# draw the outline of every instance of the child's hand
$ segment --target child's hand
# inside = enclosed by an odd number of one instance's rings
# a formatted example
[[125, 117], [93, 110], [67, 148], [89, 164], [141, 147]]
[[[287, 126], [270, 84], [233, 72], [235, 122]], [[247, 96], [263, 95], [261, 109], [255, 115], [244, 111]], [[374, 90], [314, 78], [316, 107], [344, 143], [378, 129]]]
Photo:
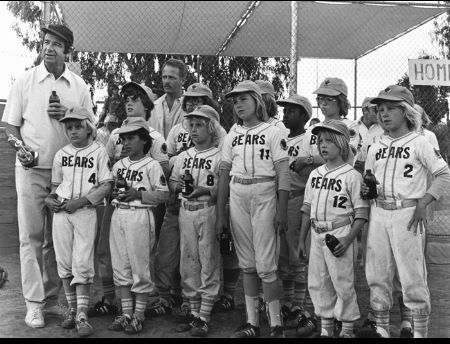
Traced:
[[278, 234], [282, 234], [286, 233], [288, 228], [287, 223], [287, 213], [282, 211], [277, 210], [276, 215], [274, 221], [274, 225], [275, 229]]
[[67, 203], [63, 203], [61, 207], [61, 210], [63, 210], [70, 214], [74, 213], [77, 210], [85, 205], [82, 199], [78, 199], [74, 200], [68, 200]]
[[344, 254], [347, 249], [352, 242], [348, 236], [344, 236], [346, 237], [342, 237], [338, 238], [338, 239], [340, 243], [335, 247], [333, 254], [336, 257], [338, 257]]
[[306, 245], [304, 240], [299, 240], [298, 249], [299, 255], [297, 256], [301, 259], [306, 259]]
[[223, 231], [224, 232], [228, 232], [228, 221], [225, 219], [221, 217], [217, 217], [216, 219], [215, 228], [217, 240], [220, 242], [220, 237]]
[[128, 190], [119, 192], [118, 196], [118, 200], [124, 202], [130, 202], [136, 199], [142, 199], [142, 193], [136, 189], [135, 188], [131, 188]]
[[189, 200], [193, 200], [203, 195], [210, 195], [210, 191], [208, 188], [202, 187], [195, 187], [192, 193], [188, 195], [184, 196]]
[[407, 228], [408, 231], [413, 230], [414, 235], [417, 235], [417, 229], [419, 226], [420, 230], [420, 234], [424, 234], [424, 229], [426, 229], [427, 220], [426, 219], [426, 206], [423, 205], [419, 202], [416, 208], [412, 218], [409, 222]]
[[45, 199], [44, 201], [46, 206], [52, 211], [56, 213], [57, 211], [58, 213], [61, 209], [61, 202], [57, 200], [56, 195], [48, 195]]
[[367, 185], [363, 182], [362, 184], [361, 182], [361, 187], [360, 194], [362, 199], [367, 199], [367, 196], [369, 192], [369, 187], [367, 187]]

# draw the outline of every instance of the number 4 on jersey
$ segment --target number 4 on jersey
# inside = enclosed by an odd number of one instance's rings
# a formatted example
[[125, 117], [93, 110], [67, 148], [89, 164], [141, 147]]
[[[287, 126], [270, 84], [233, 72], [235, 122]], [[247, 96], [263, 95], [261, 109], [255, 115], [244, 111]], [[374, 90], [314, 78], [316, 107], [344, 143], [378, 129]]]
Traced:
[[96, 173], [91, 173], [93, 174], [89, 177], [88, 182], [94, 184], [96, 184]]

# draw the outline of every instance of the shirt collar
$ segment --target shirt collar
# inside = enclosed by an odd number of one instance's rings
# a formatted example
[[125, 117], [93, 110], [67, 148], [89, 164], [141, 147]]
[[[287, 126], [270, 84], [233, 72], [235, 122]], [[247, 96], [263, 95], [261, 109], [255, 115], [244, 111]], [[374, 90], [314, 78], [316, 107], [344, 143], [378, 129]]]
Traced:
[[[38, 74], [38, 82], [42, 82], [43, 81], [48, 77], [50, 77], [51, 73], [46, 69], [45, 64], [43, 61], [37, 68]], [[72, 79], [71, 78], [70, 72], [67, 66], [67, 64], [65, 64], [65, 68], [63, 73], [60, 77], [60, 78], [64, 78], [70, 85]]]

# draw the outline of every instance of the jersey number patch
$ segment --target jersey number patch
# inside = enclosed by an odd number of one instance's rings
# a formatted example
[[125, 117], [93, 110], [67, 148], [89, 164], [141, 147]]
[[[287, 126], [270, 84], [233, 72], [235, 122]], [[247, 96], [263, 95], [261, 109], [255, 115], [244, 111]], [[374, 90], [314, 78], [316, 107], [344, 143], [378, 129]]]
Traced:
[[348, 200], [347, 197], [343, 196], [334, 196], [333, 199], [334, 199], [333, 203], [333, 207], [337, 208], [341, 208], [345, 209], [346, 208], [345, 204], [347, 201]]
[[408, 164], [406, 165], [405, 166], [404, 177], [409, 178], [413, 178], [412, 172], [413, 170], [413, 165]]
[[213, 175], [209, 175], [207, 176], [207, 180], [206, 184], [209, 186], [213, 186], [214, 184], [214, 177]]
[[261, 149], [260, 152], [260, 156], [261, 160], [265, 160], [264, 159], [268, 160], [269, 158], [270, 150], [266, 149], [265, 151], [265, 149]]
[[89, 177], [88, 181], [89, 183], [96, 184], [96, 173], [94, 173]]

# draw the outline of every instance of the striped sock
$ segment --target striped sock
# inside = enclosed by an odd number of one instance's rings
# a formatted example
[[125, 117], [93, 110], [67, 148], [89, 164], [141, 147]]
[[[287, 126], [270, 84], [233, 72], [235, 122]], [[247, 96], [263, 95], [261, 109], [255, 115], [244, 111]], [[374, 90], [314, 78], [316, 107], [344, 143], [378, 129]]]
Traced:
[[284, 292], [283, 299], [283, 303], [290, 309], [292, 305], [294, 297], [294, 281], [291, 279], [286, 279], [282, 281], [283, 289], [283, 294]]
[[144, 321], [145, 318], [144, 313], [147, 305], [148, 299], [148, 293], [135, 293], [136, 301], [134, 314], [136, 318], [142, 321]]
[[377, 325], [377, 332], [385, 338], [390, 338], [389, 325], [389, 311], [377, 311], [373, 310], [373, 315]]
[[236, 291], [239, 278], [241, 270], [239, 269], [223, 269], [223, 292], [226, 296], [230, 298], [234, 298], [235, 291]]
[[69, 307], [71, 311], [76, 311], [77, 307], [77, 297], [75, 289], [73, 292], [66, 292], [65, 294], [68, 304]]
[[212, 308], [213, 307], [215, 298], [210, 298], [202, 296], [201, 303], [201, 305], [199, 313], [199, 317], [203, 320], [208, 323], [210, 322], [210, 315]]
[[84, 313], [86, 314], [87, 312], [88, 307], [89, 303], [89, 295], [78, 295], [76, 296], [77, 302], [77, 314]]
[[160, 289], [159, 291], [158, 289], [160, 299], [162, 299], [162, 302], [167, 306], [172, 307], [172, 305], [170, 301], [168, 300], [171, 300], [170, 289]]
[[331, 337], [333, 336], [334, 328], [334, 318], [326, 318], [322, 317], [321, 320], [321, 335], [329, 337]]
[[404, 304], [403, 300], [403, 296], [398, 296], [398, 301], [400, 309], [401, 318], [402, 322], [401, 324], [401, 328], [403, 328], [407, 327], [412, 328], [413, 318], [411, 309], [410, 309]]
[[307, 283], [303, 282], [294, 282], [294, 288], [293, 305], [302, 307], [304, 303], [306, 294], [307, 284]]
[[353, 336], [354, 332], [354, 322], [348, 322], [342, 321], [342, 329], [340, 334], [339, 335], [341, 338], [344, 334], [348, 334], [352, 336]]
[[120, 289], [121, 299], [122, 313], [131, 317], [133, 313], [133, 297], [131, 291], [131, 286], [122, 286]]
[[201, 299], [191, 299], [189, 300], [189, 304], [191, 311], [191, 312], [194, 316], [198, 317], [200, 311], [201, 305]]
[[427, 338], [428, 336], [428, 329], [429, 315], [422, 315], [415, 314], [413, 315], [414, 331], [414, 338]]
[[258, 296], [251, 296], [245, 295], [245, 299], [247, 315], [247, 322], [254, 326], [259, 327], [259, 312], [258, 310], [259, 300]]
[[110, 305], [113, 304], [115, 297], [115, 286], [112, 280], [106, 279], [104, 280], [102, 280], [102, 284], [103, 292], [105, 297], [105, 301], [106, 299]]

